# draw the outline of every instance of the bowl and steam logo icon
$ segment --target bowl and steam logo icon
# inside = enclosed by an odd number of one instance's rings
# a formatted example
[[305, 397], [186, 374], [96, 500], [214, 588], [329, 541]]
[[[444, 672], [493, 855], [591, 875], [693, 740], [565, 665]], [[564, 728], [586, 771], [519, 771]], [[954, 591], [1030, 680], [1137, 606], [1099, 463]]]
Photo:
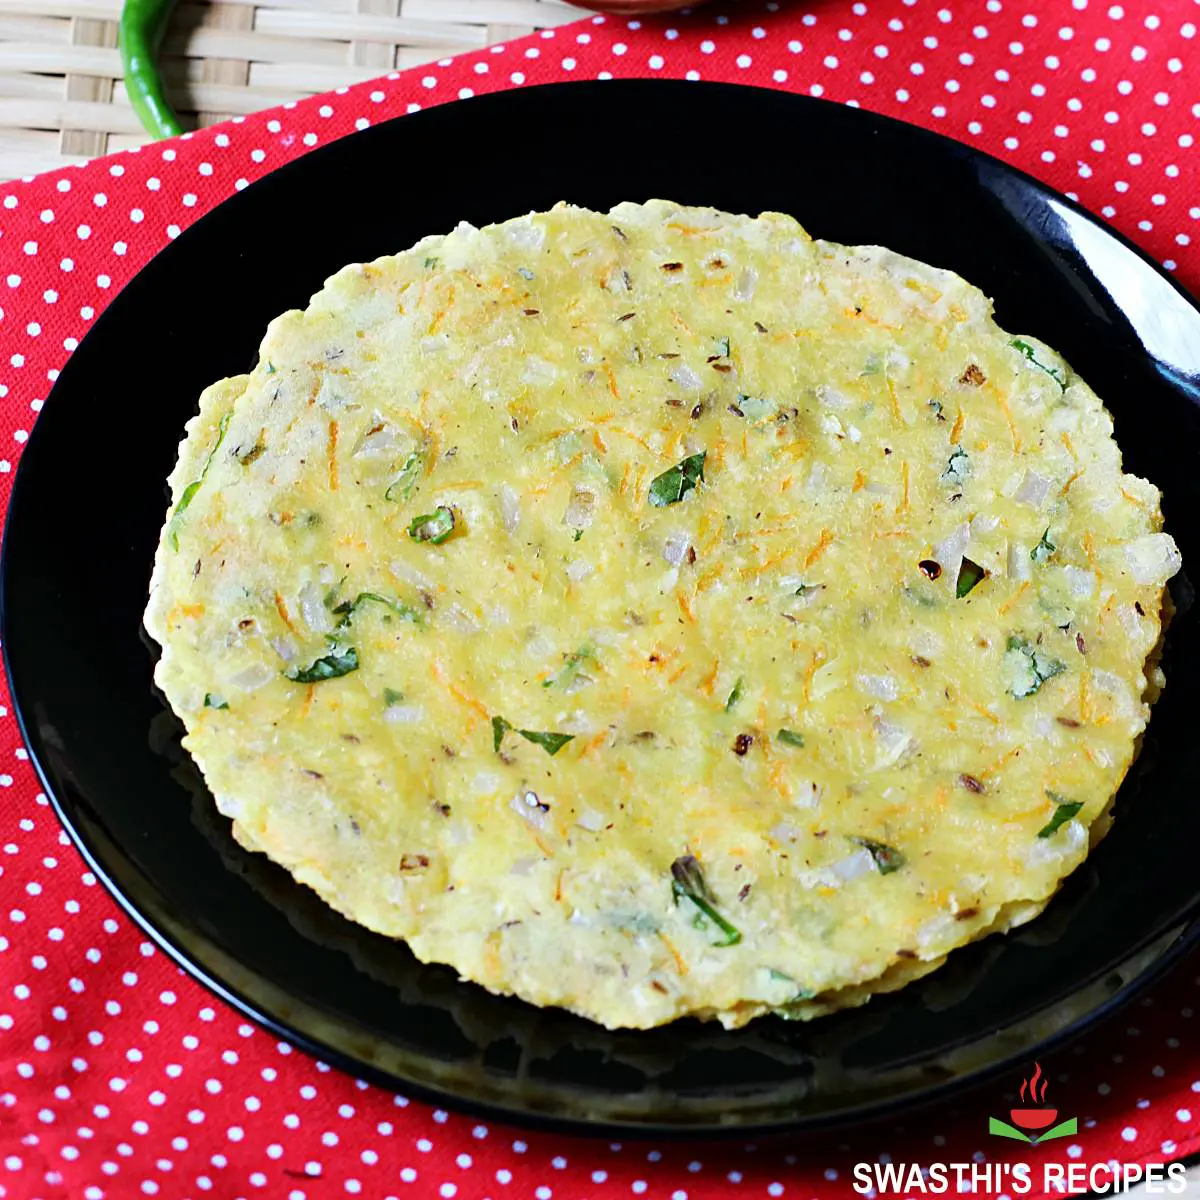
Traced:
[[1057, 1108], [1046, 1106], [1045, 1101], [1048, 1083], [1039, 1064], [1035, 1062], [1035, 1070], [1032, 1076], [1022, 1081], [1019, 1092], [1020, 1106], [1009, 1110], [1011, 1124], [995, 1117], [989, 1118], [989, 1134], [1036, 1144], [1062, 1137], [1074, 1135], [1078, 1132], [1078, 1119], [1073, 1117], [1054, 1125], [1058, 1115]]

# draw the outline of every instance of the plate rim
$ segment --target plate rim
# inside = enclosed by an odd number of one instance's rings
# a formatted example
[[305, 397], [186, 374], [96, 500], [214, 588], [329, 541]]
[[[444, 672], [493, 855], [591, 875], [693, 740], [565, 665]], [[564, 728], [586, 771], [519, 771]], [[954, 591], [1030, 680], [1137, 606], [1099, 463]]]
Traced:
[[[88, 833], [89, 818], [69, 810], [50, 779], [43, 740], [36, 733], [13, 674], [8, 635], [10, 596], [15, 588], [10, 551], [10, 521], [28, 484], [27, 457], [40, 446], [45, 421], [35, 421], [13, 474], [0, 549], [0, 652], [21, 739], [54, 812], [89, 868], [126, 915], [188, 975], [260, 1028], [355, 1077], [463, 1112], [535, 1129], [595, 1137], [610, 1136], [681, 1139], [764, 1137], [862, 1125], [902, 1110], [921, 1108], [974, 1089], [1037, 1053], [1051, 1052], [1099, 1024], [1137, 996], [1200, 945], [1200, 883], [1189, 903], [1166, 925], [1142, 935], [1118, 966], [1126, 964], [1174, 929], [1178, 936], [1116, 992], [1055, 1032], [1005, 1056], [943, 1080], [833, 1111], [777, 1120], [678, 1125], [644, 1120], [586, 1119], [476, 1099], [423, 1083], [414, 1083], [363, 1061], [265, 1010], [214, 971], [159, 924], [163, 904], [140, 900], [148, 911], [111, 877], [102, 853]], [[341, 152], [355, 138], [364, 143], [400, 121], [490, 104], [529, 103], [528, 97], [570, 89], [602, 95], [601, 88], [723, 92], [732, 95], [754, 93], [810, 110], [817, 120], [836, 110], [844, 118], [849, 107], [839, 102], [757, 85], [638, 77], [632, 79], [553, 82], [490, 92], [389, 118], [364, 130], [354, 131], [294, 158], [216, 204], [149, 258], [113, 297], [81, 339], [81, 347], [104, 336], [119, 298], [151, 269], [161, 271], [174, 246], [199, 240], [211, 218], [237, 203], [240, 196], [272, 180], [279, 187], [304, 164]], [[985, 164], [1066, 208], [1149, 266], [1200, 317], [1200, 301], [1138, 244], [1077, 202], [1025, 171], [988, 152], [921, 125], [867, 109], [856, 109], [852, 120], [930, 144], [964, 161]], [[1055, 1004], [1096, 984], [1114, 965], [1075, 983]], [[71, 353], [46, 399], [51, 404], [62, 383], [73, 383]], [[191, 935], [212, 957], [226, 953], [204, 932], [192, 930]], [[99, 839], [130, 864], [127, 852], [102, 833]], [[251, 966], [249, 973], [277, 987], [260, 969]], [[1143, 345], [1141, 355], [1150, 362], [1160, 362]], [[1021, 1027], [1019, 1020], [992, 1033]]]

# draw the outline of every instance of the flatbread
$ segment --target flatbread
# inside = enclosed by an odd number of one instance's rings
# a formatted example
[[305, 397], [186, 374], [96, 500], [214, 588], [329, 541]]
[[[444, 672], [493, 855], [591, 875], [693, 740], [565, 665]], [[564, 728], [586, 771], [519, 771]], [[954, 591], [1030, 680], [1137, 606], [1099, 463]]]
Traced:
[[272, 322], [253, 371], [207, 389], [180, 449], [145, 624], [163, 648], [155, 679], [189, 731], [185, 743], [242, 844], [270, 855], [342, 913], [493, 990], [581, 1013], [611, 1027], [649, 1027], [689, 1014], [738, 1025], [768, 1010], [807, 1019], [931, 971], [954, 947], [1033, 917], [1086, 855], [1148, 719], [1165, 582], [1180, 566], [1152, 485], [1123, 472], [1109, 416], [1094, 393], [1049, 346], [998, 329], [987, 297], [955, 275], [881, 249], [815, 242], [788, 216], [748, 218], [656, 201], [599, 214], [565, 205], [480, 230], [465, 225], [399, 255], [342, 269], [309, 304]]

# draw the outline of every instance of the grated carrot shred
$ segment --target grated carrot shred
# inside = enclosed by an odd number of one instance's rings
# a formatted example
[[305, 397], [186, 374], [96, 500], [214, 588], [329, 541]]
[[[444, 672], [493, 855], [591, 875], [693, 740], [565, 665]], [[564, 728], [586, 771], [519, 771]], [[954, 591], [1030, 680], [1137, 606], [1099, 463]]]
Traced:
[[834, 535], [827, 529], [823, 529], [818, 542], [808, 554], [804, 562], [805, 568], [809, 568], [823, 555], [825, 551], [834, 539]]
[[299, 635], [291, 619], [283, 597], [277, 590], [274, 596], [275, 606], [277, 611], [287, 628], [294, 634]]
[[998, 614], [1002, 614], [1006, 613], [1016, 604], [1027, 589], [1031, 586], [1029, 581], [1025, 581], [1021, 585], [997, 610]]
[[688, 974], [688, 968], [685, 961], [675, 946], [667, 936], [667, 935], [659, 931], [658, 935], [673, 957], [679, 974], [684, 975]]
[[697, 619], [691, 607], [687, 597], [684, 593], [680, 592], [677, 597], [679, 607], [689, 622], [696, 623]]
[[959, 444], [962, 430], [965, 422], [965, 418], [961, 406], [959, 406], [955, 420], [950, 433], [950, 441], [951, 445]]
[[607, 378], [609, 390], [615, 400], [621, 401], [621, 396], [617, 384], [615, 374], [611, 366], [606, 363], [604, 368]]
[[910, 506], [910, 470], [909, 465], [906, 460], [901, 465], [903, 485], [902, 500], [896, 511], [896, 515], [898, 516], [908, 513]]
[[330, 420], [328, 427], [328, 442], [329, 476], [330, 490], [337, 491], [339, 482], [338, 477], [337, 449], [339, 428], [337, 420]]

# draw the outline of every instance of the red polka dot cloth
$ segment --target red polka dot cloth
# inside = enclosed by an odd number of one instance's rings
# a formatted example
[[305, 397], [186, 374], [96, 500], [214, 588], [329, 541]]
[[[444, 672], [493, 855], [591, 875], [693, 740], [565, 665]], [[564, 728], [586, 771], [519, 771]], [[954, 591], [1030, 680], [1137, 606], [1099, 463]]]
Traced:
[[[21, 1200], [94, 1200], [149, 1196], [327, 1200], [334, 1197], [567, 1198], [852, 1197], [854, 1162], [1159, 1162], [1200, 1151], [1200, 965], [1193, 957], [1148, 996], [1044, 1063], [1059, 1099], [1079, 1115], [1079, 1134], [1035, 1149], [986, 1137], [986, 1112], [1010, 1107], [997, 1085], [954, 1103], [844, 1134], [758, 1144], [601, 1141], [529, 1132], [446, 1113], [335, 1072], [241, 1020], [147, 942], [85, 868], [42, 795], [8, 707], [0, 707], [0, 795], [4, 796], [0, 886], [0, 1195]], [[1200, 9], [1188, 0], [834, 0], [813, 7], [750, 1], [675, 17], [625, 21], [601, 16], [92, 163], [0, 187], [0, 490], [7, 497], [12, 467], [58, 371], [110, 297], [184, 226], [254, 179], [314, 147], [390, 117], [478, 93], [557, 80], [639, 76], [734, 80], [821, 95], [910, 120], [996, 153], [1085, 203], [1139, 243], [1194, 290], [1200, 287], [1200, 198], [1195, 137], [1200, 124]]]

